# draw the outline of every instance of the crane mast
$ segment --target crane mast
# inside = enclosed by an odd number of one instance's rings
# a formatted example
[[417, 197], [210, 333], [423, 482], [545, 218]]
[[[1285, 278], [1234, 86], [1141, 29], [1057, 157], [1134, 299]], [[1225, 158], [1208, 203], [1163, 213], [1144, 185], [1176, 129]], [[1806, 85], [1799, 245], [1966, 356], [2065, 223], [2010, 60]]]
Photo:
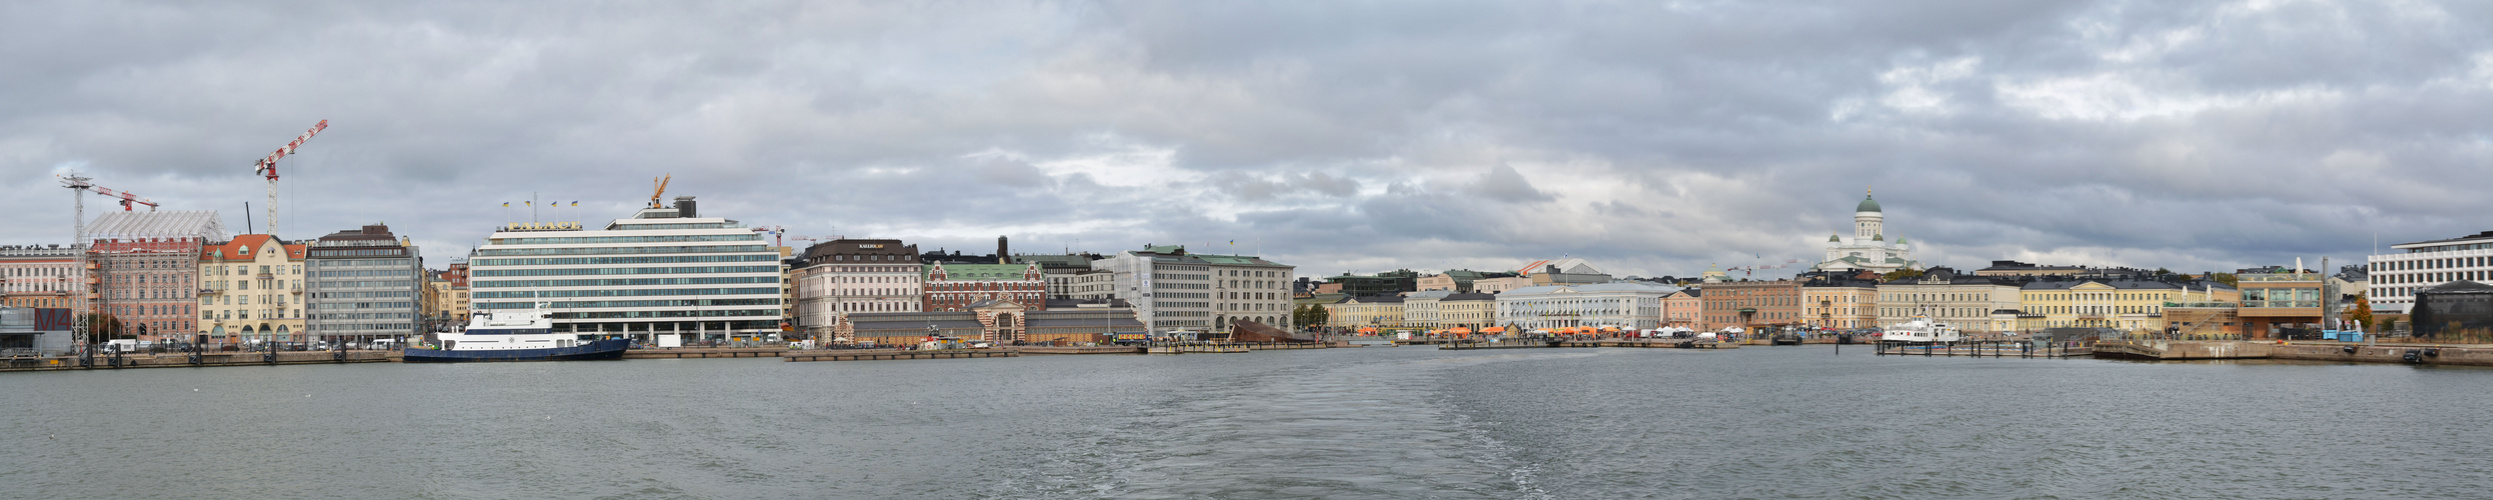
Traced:
[[105, 196], [117, 198], [125, 211], [133, 210], [133, 205], [147, 205], [153, 212], [159, 205], [124, 191], [117, 191], [92, 184], [92, 178], [74, 172], [66, 176], [59, 176], [63, 187], [73, 190], [73, 234], [72, 247], [76, 257], [76, 268], [78, 275], [75, 297], [70, 300], [72, 341], [72, 351], [84, 355], [89, 351], [91, 317], [89, 298], [94, 289], [88, 282], [94, 278], [88, 267], [88, 254], [91, 249], [85, 246], [85, 226], [83, 201], [85, 193], [92, 191]]
[[273, 235], [277, 232], [278, 222], [278, 213], [277, 202], [278, 194], [277, 183], [280, 177], [276, 169], [277, 161], [294, 152], [299, 146], [318, 133], [326, 129], [327, 122], [324, 118], [306, 132], [265, 157], [254, 162], [254, 173], [264, 175], [267, 182], [267, 194], [268, 198], [267, 209], [267, 234]]

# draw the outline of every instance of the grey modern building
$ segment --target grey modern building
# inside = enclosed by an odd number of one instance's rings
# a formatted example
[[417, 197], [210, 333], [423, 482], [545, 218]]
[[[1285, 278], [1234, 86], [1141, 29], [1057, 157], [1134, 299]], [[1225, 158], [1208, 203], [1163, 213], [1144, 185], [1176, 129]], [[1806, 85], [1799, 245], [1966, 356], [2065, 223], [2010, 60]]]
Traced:
[[418, 248], [390, 231], [386, 225], [376, 224], [333, 233], [312, 242], [305, 259], [306, 267], [305, 329], [316, 337], [349, 340], [402, 337], [418, 334], [421, 315], [419, 304], [422, 264]]
[[1155, 332], [1185, 330], [1226, 333], [1233, 320], [1246, 320], [1287, 330], [1294, 328], [1290, 318], [1292, 303], [1290, 284], [1294, 278], [1294, 266], [1271, 262], [1254, 256], [1193, 254], [1181, 246], [1148, 246], [1142, 251], [1129, 251], [1092, 261], [1092, 268], [1112, 273], [1112, 293], [1134, 305], [1136, 318]]

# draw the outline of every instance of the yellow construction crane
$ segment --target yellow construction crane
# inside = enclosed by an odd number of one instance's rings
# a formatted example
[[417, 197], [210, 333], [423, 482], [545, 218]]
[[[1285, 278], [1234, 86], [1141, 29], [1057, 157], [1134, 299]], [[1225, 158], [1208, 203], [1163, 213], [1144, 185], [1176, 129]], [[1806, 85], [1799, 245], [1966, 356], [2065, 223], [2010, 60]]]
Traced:
[[660, 199], [664, 192], [669, 181], [671, 181], [671, 173], [661, 178], [653, 178], [653, 182], [657, 185], [655, 191], [651, 197], [648, 208], [663, 208], [660, 204]]

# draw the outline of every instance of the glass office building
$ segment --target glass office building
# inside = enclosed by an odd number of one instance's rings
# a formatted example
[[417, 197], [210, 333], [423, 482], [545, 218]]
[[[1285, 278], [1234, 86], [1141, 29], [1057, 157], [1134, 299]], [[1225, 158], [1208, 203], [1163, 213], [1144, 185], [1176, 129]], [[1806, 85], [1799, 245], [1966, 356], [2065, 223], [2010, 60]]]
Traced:
[[699, 217], [691, 197], [678, 197], [674, 207], [641, 209], [633, 218], [616, 220], [594, 231], [575, 223], [511, 223], [494, 232], [469, 258], [472, 314], [544, 307], [554, 312], [557, 331], [628, 334], [648, 342], [657, 334], [678, 334], [686, 340], [743, 338], [781, 331], [781, 260], [762, 235], [734, 220]]

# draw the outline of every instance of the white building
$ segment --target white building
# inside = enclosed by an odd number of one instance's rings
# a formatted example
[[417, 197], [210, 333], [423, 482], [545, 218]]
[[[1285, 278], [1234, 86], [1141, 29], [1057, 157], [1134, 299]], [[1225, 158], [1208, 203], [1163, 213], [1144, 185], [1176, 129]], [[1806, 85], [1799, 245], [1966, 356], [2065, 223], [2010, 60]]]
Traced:
[[2455, 281], [2471, 281], [2493, 283], [2493, 230], [2450, 239], [2417, 242], [2392, 245], [2392, 253], [2370, 256], [2367, 263], [2369, 268], [2368, 298], [2374, 313], [2409, 314], [2419, 290]]
[[1404, 314], [1401, 326], [1428, 329], [1439, 329], [1441, 321], [1440, 300], [1456, 293], [1450, 290], [1432, 290], [1408, 293], [1403, 298]]
[[845, 342], [854, 340], [836, 337], [836, 329], [852, 314], [922, 312], [926, 288], [920, 256], [916, 247], [895, 239], [838, 239], [814, 245], [806, 250], [806, 267], [798, 273], [798, 329], [814, 338]]
[[39, 308], [72, 308], [73, 291], [86, 274], [78, 265], [78, 254], [84, 250], [82, 246], [47, 245], [22, 245], [0, 246], [0, 306]]
[[1839, 235], [1830, 235], [1823, 260], [1811, 269], [1818, 271], [1848, 271], [1869, 270], [1882, 273], [1903, 269], [1918, 269], [1922, 266], [1912, 258], [1913, 247], [1901, 236], [1891, 241], [1883, 236], [1883, 210], [1873, 198], [1866, 196], [1856, 207], [1854, 233], [1849, 239]]
[[1584, 285], [1533, 286], [1497, 294], [1497, 326], [1515, 326], [1527, 329], [1615, 326], [1621, 328], [1649, 329], [1663, 326], [1663, 298], [1681, 288], [1640, 282], [1618, 282]]
[[1294, 267], [1251, 256], [1188, 254], [1183, 246], [1147, 246], [1144, 250], [1123, 252], [1091, 262], [1094, 268], [1111, 272], [1115, 296], [1134, 305], [1136, 318], [1155, 332], [1186, 330], [1205, 332], [1226, 332], [1236, 318], [1287, 330], [1294, 329], [1290, 316], [1292, 302], [1290, 284], [1294, 278]]
[[713, 337], [754, 335], [779, 331], [781, 278], [779, 256], [760, 235], [731, 219], [697, 217], [691, 197], [678, 197], [674, 208], [650, 208], [639, 211], [634, 218], [614, 220], [599, 230], [587, 230], [577, 223], [513, 223], [492, 234], [469, 258], [472, 310], [478, 313], [531, 308], [541, 300], [555, 312], [555, 327], [561, 331], [627, 333], [637, 336], [672, 333]]

